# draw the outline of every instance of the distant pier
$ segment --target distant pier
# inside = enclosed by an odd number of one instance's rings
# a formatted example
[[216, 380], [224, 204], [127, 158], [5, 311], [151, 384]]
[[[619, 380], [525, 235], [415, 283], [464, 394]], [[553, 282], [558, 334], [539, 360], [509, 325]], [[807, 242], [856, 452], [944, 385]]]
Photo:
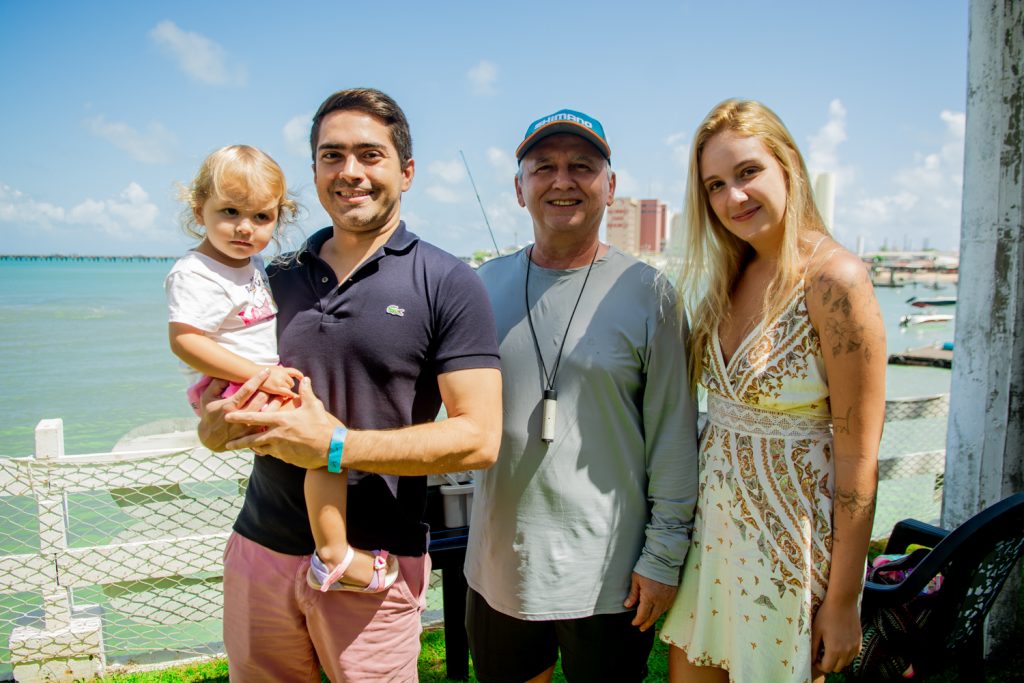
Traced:
[[900, 287], [909, 283], [922, 283], [932, 279], [936, 285], [940, 281], [958, 284], [959, 254], [927, 251], [884, 251], [863, 254], [861, 258], [870, 271], [872, 281], [875, 287]]
[[0, 254], [0, 262], [126, 262], [134, 262], [138, 263], [145, 262], [173, 262], [178, 257], [167, 256], [127, 255], [128, 256], [96, 255], [58, 254], [40, 255], [15, 254]]

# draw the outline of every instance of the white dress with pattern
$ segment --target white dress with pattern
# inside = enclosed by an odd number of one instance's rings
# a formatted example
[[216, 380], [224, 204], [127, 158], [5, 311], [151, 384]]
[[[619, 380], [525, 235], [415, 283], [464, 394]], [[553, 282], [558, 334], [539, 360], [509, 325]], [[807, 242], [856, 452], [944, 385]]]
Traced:
[[732, 682], [778, 683], [811, 680], [811, 620], [827, 588], [832, 542], [832, 496], [834, 488], [831, 416], [820, 340], [810, 324], [802, 281], [779, 317], [754, 329], [742, 342], [726, 365], [717, 331], [705, 351], [702, 382], [708, 389], [708, 423], [700, 439], [700, 480], [695, 526], [679, 592], [660, 635], [664, 641], [682, 647], [694, 664], [728, 669]]

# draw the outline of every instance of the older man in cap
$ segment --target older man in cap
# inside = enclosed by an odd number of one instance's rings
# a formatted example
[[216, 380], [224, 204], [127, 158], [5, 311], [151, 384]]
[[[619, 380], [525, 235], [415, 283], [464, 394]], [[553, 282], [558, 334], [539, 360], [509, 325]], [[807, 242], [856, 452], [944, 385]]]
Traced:
[[478, 475], [466, 567], [468, 584], [467, 627], [477, 677], [485, 683], [550, 680], [560, 651], [563, 671], [569, 681], [642, 681], [653, 640], [653, 624], [672, 601], [688, 545], [697, 491], [695, 408], [686, 381], [685, 323], [671, 286], [655, 269], [598, 240], [602, 216], [614, 198], [615, 176], [610, 167], [611, 150], [600, 122], [580, 111], [562, 110], [531, 123], [516, 153], [520, 165], [514, 183], [519, 203], [531, 213], [535, 242], [521, 251], [492, 260], [479, 269], [496, 314], [503, 371], [504, 428], [497, 465]]

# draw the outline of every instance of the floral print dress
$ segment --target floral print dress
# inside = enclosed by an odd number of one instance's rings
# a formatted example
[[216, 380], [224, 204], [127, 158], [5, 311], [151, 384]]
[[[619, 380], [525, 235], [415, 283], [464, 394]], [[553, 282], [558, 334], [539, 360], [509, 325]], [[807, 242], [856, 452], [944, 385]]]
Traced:
[[810, 324], [802, 281], [777, 319], [757, 326], [741, 343], [728, 363], [724, 362], [717, 330], [705, 351], [703, 383], [708, 389], [708, 422], [701, 436], [699, 497], [694, 530], [679, 591], [661, 632], [661, 639], [684, 649], [693, 664], [727, 669], [733, 682], [809, 681], [811, 677], [811, 623], [827, 587], [832, 543], [832, 500], [834, 483], [829, 395], [819, 338]]

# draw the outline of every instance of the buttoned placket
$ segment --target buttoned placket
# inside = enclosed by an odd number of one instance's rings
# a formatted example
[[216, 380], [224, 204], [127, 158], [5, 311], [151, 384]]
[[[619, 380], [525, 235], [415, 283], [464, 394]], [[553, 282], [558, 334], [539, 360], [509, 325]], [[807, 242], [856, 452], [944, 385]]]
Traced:
[[[347, 278], [336, 285], [328, 288], [324, 291], [324, 287], [317, 287], [314, 282], [314, 288], [319, 302], [320, 314], [319, 328], [323, 330], [326, 318], [326, 312], [332, 296], [340, 296], [344, 290], [351, 286], [364, 270], [370, 265], [382, 259], [386, 254], [385, 249], [382, 247], [362, 264]], [[316, 254], [317, 268], [323, 272], [333, 272], [330, 267]], [[325, 274], [320, 276], [321, 285], [327, 285], [332, 278]], [[316, 275], [312, 275], [310, 279], [315, 279]]]

